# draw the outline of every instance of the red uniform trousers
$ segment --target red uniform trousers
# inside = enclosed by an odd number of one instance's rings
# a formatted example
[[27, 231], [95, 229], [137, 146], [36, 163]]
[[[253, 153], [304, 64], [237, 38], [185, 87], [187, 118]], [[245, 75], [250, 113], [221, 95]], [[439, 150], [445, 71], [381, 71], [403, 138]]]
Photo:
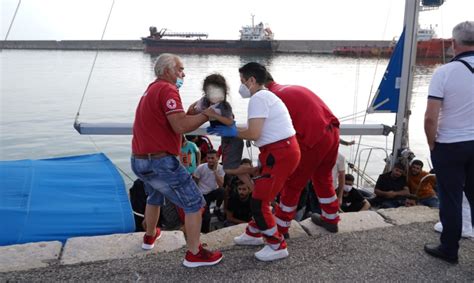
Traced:
[[280, 233], [287, 233], [291, 223], [294, 218], [301, 193], [310, 178], [312, 180], [315, 192], [320, 202], [322, 214], [322, 219], [329, 223], [339, 223], [339, 217], [338, 212], [339, 204], [333, 183], [332, 170], [335, 165], [337, 159], [339, 143], [339, 128], [332, 126], [328, 126], [320, 143], [310, 148], [305, 148], [302, 144], [301, 149], [301, 160], [293, 174], [289, 177], [282, 190], [280, 197], [280, 203], [276, 210], [276, 219]]
[[262, 235], [266, 241], [272, 248], [277, 249], [283, 240], [282, 236], [278, 231], [276, 224], [275, 217], [272, 212], [270, 204], [280, 192], [289, 176], [294, 172], [300, 160], [300, 151], [296, 136], [292, 137], [270, 144], [260, 147], [259, 159], [261, 166], [261, 178], [255, 180], [255, 185], [251, 201], [251, 207], [253, 219], [249, 222], [246, 231], [247, 234], [258, 237]]

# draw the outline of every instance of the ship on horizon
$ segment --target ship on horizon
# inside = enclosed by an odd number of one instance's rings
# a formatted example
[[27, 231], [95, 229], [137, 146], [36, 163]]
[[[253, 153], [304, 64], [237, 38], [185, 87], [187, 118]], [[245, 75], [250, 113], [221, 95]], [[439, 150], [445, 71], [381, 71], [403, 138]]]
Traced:
[[[166, 52], [179, 53], [205, 54], [236, 53], [236, 54], [243, 53], [251, 54], [254, 53], [269, 53], [273, 52], [272, 44], [274, 41], [274, 35], [269, 27], [261, 22], [255, 26], [254, 22], [254, 15], [252, 15], [252, 24], [248, 26], [243, 26], [240, 32], [240, 40], [211, 40], [207, 39], [208, 33], [182, 32], [168, 32], [165, 27], [159, 31], [153, 26], [149, 28], [150, 36], [141, 38], [145, 46], [145, 53], [157, 54]], [[177, 37], [181, 39], [169, 39]]]
[[[432, 26], [428, 28], [419, 28], [417, 34], [417, 58], [451, 58], [454, 54], [452, 47], [452, 39], [438, 38]], [[384, 47], [376, 46], [342, 46], [336, 47], [333, 51], [333, 55], [353, 57], [390, 57], [393, 53], [396, 40], [393, 40], [393, 43], [389, 46]]]

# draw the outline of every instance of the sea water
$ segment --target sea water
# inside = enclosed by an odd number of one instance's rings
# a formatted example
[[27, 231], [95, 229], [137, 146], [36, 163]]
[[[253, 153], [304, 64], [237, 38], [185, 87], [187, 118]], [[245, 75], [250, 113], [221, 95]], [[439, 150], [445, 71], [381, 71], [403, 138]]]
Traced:
[[[136, 106], [147, 85], [155, 79], [153, 68], [156, 57], [139, 51], [99, 51], [94, 69], [92, 66], [96, 51], [68, 51], [2, 50], [0, 54], [1, 65], [0, 102], [0, 160], [33, 159], [85, 154], [101, 151], [105, 153], [123, 173], [128, 186], [134, 178], [130, 168], [131, 136], [82, 136], [72, 129], [76, 114], [79, 110], [79, 122], [132, 122]], [[185, 75], [184, 84], [180, 91], [185, 109], [202, 96], [202, 81], [208, 75], [216, 72], [225, 76], [230, 86], [229, 100], [233, 107], [237, 123], [246, 123], [248, 100], [242, 99], [238, 93], [240, 82], [238, 68], [250, 61], [260, 62], [268, 68], [278, 83], [303, 85], [318, 94], [328, 105], [337, 117], [342, 118], [365, 109], [376, 90], [388, 63], [388, 59], [369, 59], [336, 57], [331, 55], [299, 54], [274, 54], [257, 56], [241, 55], [182, 55]], [[411, 107], [410, 130], [410, 146], [418, 158], [428, 165], [429, 153], [423, 129], [423, 120], [429, 80], [437, 64], [423, 64], [416, 67]], [[390, 154], [393, 135], [386, 137], [366, 136], [361, 139], [362, 146], [341, 146], [340, 151], [351, 163], [359, 153], [365, 160], [369, 152], [364, 148], [379, 147], [372, 154], [366, 169], [375, 179], [381, 172], [386, 148]], [[365, 119], [366, 123], [394, 125], [395, 114], [370, 114]], [[342, 123], [363, 123], [364, 116], [356, 119], [344, 119]], [[259, 151], [254, 148], [244, 153], [256, 160]], [[347, 140], [359, 141], [359, 137], [343, 136]], [[213, 137], [213, 142], [217, 147], [220, 138]], [[84, 92], [83, 104], [79, 109]], [[90, 74], [90, 82], [85, 88]], [[309, 121], [312, 113], [307, 113]]]

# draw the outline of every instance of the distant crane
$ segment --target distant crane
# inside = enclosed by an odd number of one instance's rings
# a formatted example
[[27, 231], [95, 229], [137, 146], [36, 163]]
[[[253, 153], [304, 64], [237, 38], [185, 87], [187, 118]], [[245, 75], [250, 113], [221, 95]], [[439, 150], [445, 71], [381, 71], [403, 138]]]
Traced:
[[196, 37], [199, 39], [202, 37], [208, 38], [208, 34], [206, 33], [186, 32], [167, 32], [167, 28], [163, 28], [158, 32], [156, 27], [152, 26], [149, 28], [150, 34], [150, 38], [160, 39], [164, 37], [178, 37], [191, 38]]

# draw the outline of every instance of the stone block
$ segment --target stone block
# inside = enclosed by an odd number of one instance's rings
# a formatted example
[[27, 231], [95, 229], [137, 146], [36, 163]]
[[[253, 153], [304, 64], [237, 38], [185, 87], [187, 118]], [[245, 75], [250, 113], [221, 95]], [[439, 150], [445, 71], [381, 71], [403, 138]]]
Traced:
[[403, 225], [418, 222], [434, 222], [439, 221], [439, 210], [425, 206], [413, 206], [411, 207], [403, 207], [387, 209], [379, 209], [377, 212], [385, 218], [386, 218], [386, 221], [395, 225]]
[[[351, 232], [367, 230], [393, 226], [385, 221], [384, 218], [380, 216], [377, 212], [373, 211], [360, 211], [362, 212], [357, 212], [341, 213], [340, 216], [341, 220], [338, 225], [339, 233]], [[332, 234], [324, 228], [317, 225], [312, 222], [310, 218], [309, 218], [299, 223], [311, 236], [318, 235]]]
[[146, 255], [172, 251], [182, 248], [186, 244], [183, 231], [162, 231], [162, 236], [155, 244], [154, 249], [146, 251], [141, 248], [144, 232], [123, 234], [118, 234], [99, 236], [70, 238], [66, 243], [60, 262], [62, 264], [74, 264], [84, 262], [91, 262], [103, 260], [126, 258], [137, 257]]
[[[244, 232], [247, 225], [246, 223], [241, 224], [216, 230], [201, 236], [201, 242], [206, 244], [211, 249], [218, 249], [224, 247], [233, 246], [234, 244], [233, 238], [240, 235]], [[293, 220], [289, 232], [291, 239], [296, 238], [305, 237], [309, 235], [305, 231], [297, 221]]]
[[203, 235], [201, 237], [201, 241], [203, 244], [207, 244], [207, 247], [212, 250], [230, 246], [234, 245], [233, 238], [240, 235], [244, 232], [247, 225], [248, 224], [244, 223], [238, 225], [222, 228]]
[[53, 263], [57, 263], [61, 252], [62, 243], [58, 241], [51, 241], [49, 242], [39, 242], [23, 244], [4, 246], [0, 247], [0, 272], [5, 272], [26, 270], [36, 268], [46, 267]]
[[309, 236], [300, 224], [300, 223], [295, 220], [292, 220], [292, 223], [289, 230], [290, 238], [291, 239], [293, 239], [303, 237], [307, 237]]

